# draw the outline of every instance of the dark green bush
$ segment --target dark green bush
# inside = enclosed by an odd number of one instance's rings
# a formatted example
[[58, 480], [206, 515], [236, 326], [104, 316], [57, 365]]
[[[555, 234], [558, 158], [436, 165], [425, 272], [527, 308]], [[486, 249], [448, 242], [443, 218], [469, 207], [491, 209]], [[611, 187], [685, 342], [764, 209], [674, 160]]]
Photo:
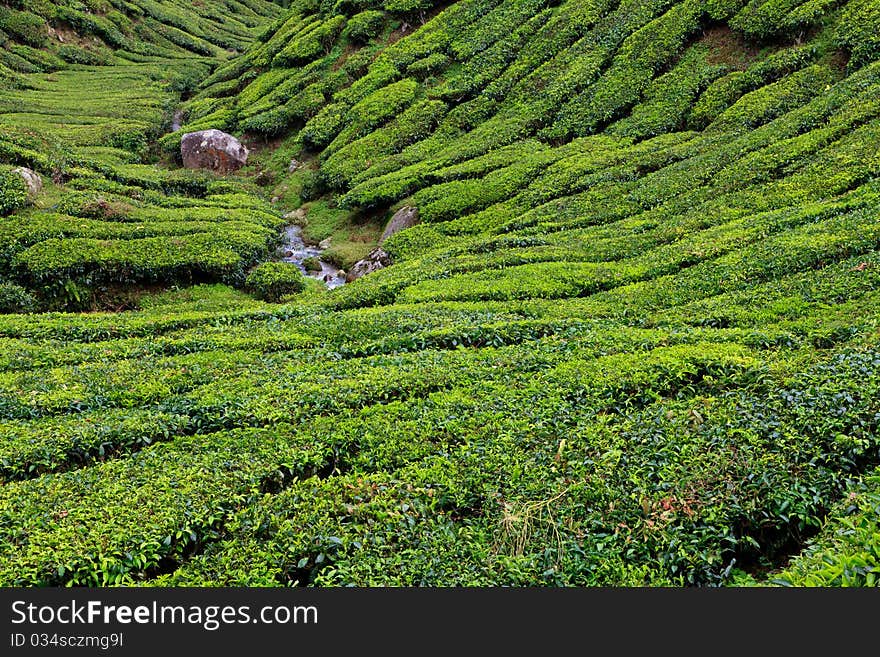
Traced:
[[850, 68], [858, 68], [878, 59], [880, 55], [880, 5], [872, 0], [853, 0], [846, 5], [837, 27], [836, 36], [837, 42], [851, 53]]
[[95, 65], [109, 65], [112, 60], [112, 53], [107, 49], [96, 46], [84, 47], [76, 46], [68, 44], [63, 44], [57, 47], [57, 55], [67, 62], [76, 64]]
[[10, 52], [14, 53], [36, 65], [43, 71], [49, 71], [60, 70], [66, 68], [66, 62], [62, 59], [53, 53], [43, 49], [37, 49], [23, 45], [14, 45], [8, 48]]
[[278, 262], [268, 262], [259, 265], [248, 274], [245, 285], [259, 298], [272, 302], [278, 302], [282, 297], [300, 292], [305, 289], [305, 280], [299, 268], [294, 263]]
[[299, 179], [301, 184], [300, 197], [305, 202], [318, 199], [324, 193], [325, 189], [324, 177], [320, 172], [313, 170], [308, 170], [301, 173]]
[[13, 171], [14, 167], [0, 165], [0, 216], [7, 215], [27, 205], [29, 199], [27, 186], [22, 176]]
[[309, 257], [302, 261], [303, 267], [309, 272], [318, 272], [322, 271], [322, 268], [319, 259], [315, 257]]
[[432, 8], [435, 0], [384, 0], [381, 5], [388, 11], [396, 13], [407, 13], [421, 11]]
[[348, 22], [345, 16], [337, 15], [296, 36], [292, 41], [273, 58], [272, 65], [279, 68], [289, 67], [304, 63], [323, 54], [327, 56]]
[[435, 53], [418, 60], [409, 65], [407, 69], [408, 74], [417, 78], [425, 78], [430, 75], [438, 73], [444, 69], [450, 64], [450, 60], [448, 56], [442, 53]]
[[48, 32], [45, 20], [41, 17], [26, 11], [17, 11], [4, 6], [0, 5], [0, 29], [25, 44], [35, 47], [43, 47], [48, 40]]
[[[773, 578], [773, 583], [785, 586], [856, 587], [877, 587], [880, 583], [880, 470], [876, 470], [865, 477], [864, 482], [853, 487], [826, 522], [821, 533], [813, 539], [804, 551], [793, 560], [786, 570]], [[840, 435], [835, 438], [842, 443], [849, 440], [848, 436]]]
[[0, 64], [9, 69], [16, 72], [25, 74], [43, 72], [42, 67], [30, 61], [11, 51], [4, 50], [0, 52]]
[[379, 35], [383, 29], [386, 21], [386, 16], [382, 11], [368, 10], [355, 15], [349, 19], [343, 34], [351, 40], [357, 43], [365, 44]]
[[16, 284], [7, 282], [0, 282], [0, 314], [17, 313], [27, 313], [34, 312], [38, 306], [36, 298], [26, 289]]

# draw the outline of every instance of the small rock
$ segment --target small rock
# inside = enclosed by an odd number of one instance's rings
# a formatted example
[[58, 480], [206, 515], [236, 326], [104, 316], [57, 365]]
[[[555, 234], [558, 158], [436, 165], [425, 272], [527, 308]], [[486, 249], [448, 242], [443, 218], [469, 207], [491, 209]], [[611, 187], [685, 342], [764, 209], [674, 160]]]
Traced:
[[298, 223], [306, 218], [306, 210], [302, 208], [298, 208], [298, 209], [288, 213], [283, 216], [284, 219], [292, 222], [293, 223]]
[[288, 249], [285, 253], [285, 257], [290, 258], [288, 257], [293, 257], [294, 253], [293, 251], [289, 250]]
[[322, 250], [326, 250], [330, 248], [331, 246], [331, 238], [327, 238], [319, 242], [318, 247]]
[[357, 262], [346, 276], [346, 281], [351, 282], [363, 276], [379, 270], [391, 264], [391, 259], [389, 254], [378, 246], [370, 252], [367, 257]]
[[290, 173], [294, 173], [297, 170], [302, 166], [302, 163], [297, 160], [296, 158], [290, 160], [289, 167], [288, 169]]
[[28, 190], [28, 195], [31, 200], [37, 197], [43, 188], [43, 184], [41, 176], [37, 172], [25, 167], [20, 167], [13, 169], [13, 173], [18, 174], [24, 181]]
[[390, 237], [398, 232], [411, 227], [419, 223], [419, 212], [417, 208], [410, 206], [404, 206], [394, 214], [394, 215], [388, 222], [378, 243], [381, 245]]
[[184, 134], [181, 143], [181, 151], [184, 167], [190, 169], [206, 169], [221, 173], [227, 173], [238, 170], [247, 163], [249, 151], [233, 136], [215, 129], [201, 131]]
[[270, 170], [260, 170], [254, 178], [254, 182], [260, 186], [267, 187], [273, 184], [275, 180], [275, 174]]
[[277, 204], [280, 200], [280, 197], [276, 196], [273, 196], [270, 202], [273, 204]]

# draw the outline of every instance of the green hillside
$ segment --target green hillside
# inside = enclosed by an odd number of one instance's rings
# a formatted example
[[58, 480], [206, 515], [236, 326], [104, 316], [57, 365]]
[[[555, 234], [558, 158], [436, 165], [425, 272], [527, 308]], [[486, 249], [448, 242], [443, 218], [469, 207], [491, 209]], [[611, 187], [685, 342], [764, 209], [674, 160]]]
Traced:
[[[0, 3], [0, 312], [0, 585], [551, 585], [878, 585], [880, 361], [880, 4], [872, 0], [317, 0], [171, 3], [148, 0], [50, 3]], [[332, 290], [274, 261], [281, 229], [296, 222], [308, 243], [329, 242], [321, 257], [347, 270], [376, 247], [388, 218], [405, 206], [418, 208], [420, 223], [381, 242], [392, 264]], [[227, 176], [181, 168], [181, 135], [211, 127], [239, 136], [252, 152], [247, 167]], [[42, 175], [45, 189], [29, 202], [12, 167], [28, 166]]]

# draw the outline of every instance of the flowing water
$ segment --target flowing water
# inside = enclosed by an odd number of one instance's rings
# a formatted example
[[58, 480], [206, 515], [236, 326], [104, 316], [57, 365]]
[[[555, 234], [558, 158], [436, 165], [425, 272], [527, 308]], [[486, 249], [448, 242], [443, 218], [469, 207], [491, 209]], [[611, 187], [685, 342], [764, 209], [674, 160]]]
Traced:
[[[293, 224], [285, 229], [282, 244], [278, 251], [283, 261], [296, 264], [305, 275], [323, 281], [330, 290], [345, 284], [346, 280], [345, 273], [336, 266], [321, 259], [322, 249], [306, 244], [302, 236], [302, 228]], [[171, 129], [175, 133], [181, 129], [184, 113], [182, 109], [177, 109], [173, 115]], [[321, 267], [321, 272], [308, 272], [302, 262], [312, 257], [317, 258]]]
[[[302, 238], [302, 230], [300, 226], [293, 225], [285, 229], [283, 242], [279, 250], [283, 261], [296, 264], [304, 274], [324, 282], [330, 290], [345, 284], [346, 280], [344, 272], [334, 265], [320, 259], [322, 251], [319, 247], [307, 245]], [[322, 269], [318, 272], [307, 272], [302, 262], [311, 257], [318, 259]]]

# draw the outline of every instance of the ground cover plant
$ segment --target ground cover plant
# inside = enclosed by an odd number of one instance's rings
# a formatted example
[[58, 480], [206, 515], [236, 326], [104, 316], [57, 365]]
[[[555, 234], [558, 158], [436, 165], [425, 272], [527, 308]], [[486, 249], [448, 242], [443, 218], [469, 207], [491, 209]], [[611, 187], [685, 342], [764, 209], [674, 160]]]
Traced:
[[[0, 583], [5, 585], [282, 586], [400, 585], [629, 586], [877, 586], [880, 436], [880, 13], [870, 0], [459, 0], [451, 2], [380, 0], [45, 2], [0, 2]], [[276, 256], [282, 229], [292, 224], [346, 270], [377, 247], [386, 221], [404, 206], [418, 208], [418, 223], [381, 241], [388, 265], [330, 291]], [[210, 127], [238, 135], [252, 151], [248, 166], [229, 176], [181, 168], [180, 135]], [[44, 189], [29, 195], [17, 168], [40, 173]]]

